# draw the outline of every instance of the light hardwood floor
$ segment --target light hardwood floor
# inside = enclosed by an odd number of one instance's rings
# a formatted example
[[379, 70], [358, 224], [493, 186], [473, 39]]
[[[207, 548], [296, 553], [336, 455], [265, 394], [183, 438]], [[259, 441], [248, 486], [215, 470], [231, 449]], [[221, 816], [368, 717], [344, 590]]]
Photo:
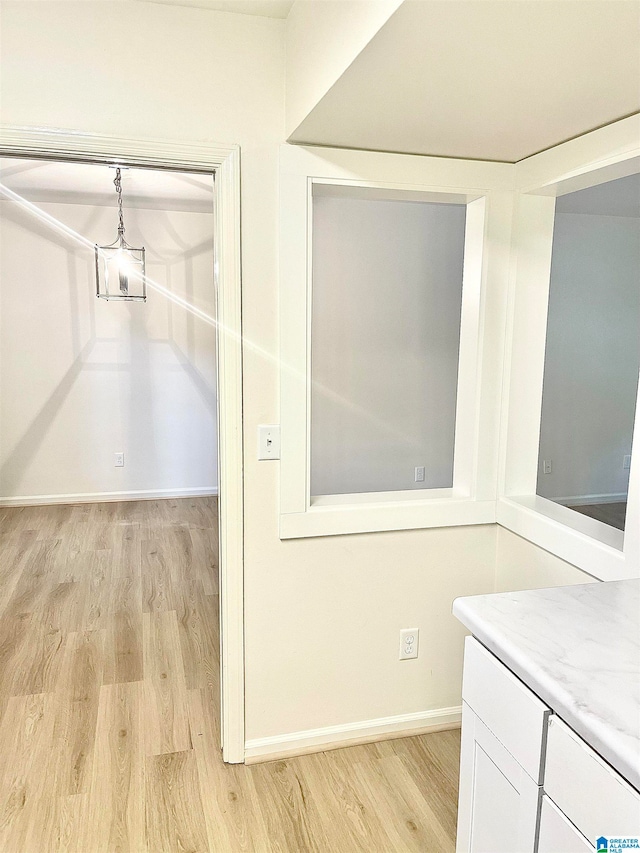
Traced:
[[452, 731], [355, 747], [253, 766], [225, 766], [220, 758], [216, 514], [215, 499], [197, 499], [0, 509], [0, 853], [190, 853], [250, 851], [345, 853], [352, 851], [454, 851], [459, 733]]

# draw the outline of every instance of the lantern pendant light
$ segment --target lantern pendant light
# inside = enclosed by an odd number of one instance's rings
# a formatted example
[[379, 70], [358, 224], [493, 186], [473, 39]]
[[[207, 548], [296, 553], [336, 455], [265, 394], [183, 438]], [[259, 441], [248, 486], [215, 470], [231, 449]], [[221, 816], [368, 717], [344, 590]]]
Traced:
[[111, 244], [104, 246], [95, 245], [96, 295], [100, 298], [111, 301], [146, 301], [145, 248], [133, 248], [125, 239], [121, 179], [121, 169], [117, 168], [114, 183], [117, 195], [119, 220], [116, 240]]

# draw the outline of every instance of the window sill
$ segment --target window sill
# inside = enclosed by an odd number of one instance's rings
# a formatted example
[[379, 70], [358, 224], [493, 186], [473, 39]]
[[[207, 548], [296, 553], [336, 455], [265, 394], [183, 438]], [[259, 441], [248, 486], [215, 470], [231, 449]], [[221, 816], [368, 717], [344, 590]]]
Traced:
[[351, 493], [311, 496], [311, 510], [323, 507], [358, 507], [370, 504], [383, 504], [387, 506], [391, 505], [413, 503], [432, 503], [437, 500], [444, 500], [449, 501], [454, 498], [468, 500], [470, 495], [461, 491], [450, 488], [430, 489], [429, 488], [408, 490], [381, 492]]
[[438, 496], [424, 497], [421, 490], [402, 492], [313, 497], [311, 506], [307, 512], [280, 514], [280, 539], [353, 534], [373, 532], [496, 523], [496, 501], [479, 501], [457, 496], [451, 489], [440, 490], [424, 490], [431, 496], [435, 491]]
[[497, 503], [497, 523], [601, 580], [616, 580], [637, 576], [625, 560], [623, 549], [624, 533], [603, 523], [582, 515], [537, 495], [503, 497]]

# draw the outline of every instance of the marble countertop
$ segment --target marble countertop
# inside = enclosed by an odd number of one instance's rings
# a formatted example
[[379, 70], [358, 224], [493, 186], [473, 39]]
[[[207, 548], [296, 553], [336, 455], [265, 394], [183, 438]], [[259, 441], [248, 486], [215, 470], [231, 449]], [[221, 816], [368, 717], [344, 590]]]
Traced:
[[640, 790], [640, 580], [626, 580], [459, 598], [454, 602], [453, 614], [491, 651], [596, 751], [636, 788]]

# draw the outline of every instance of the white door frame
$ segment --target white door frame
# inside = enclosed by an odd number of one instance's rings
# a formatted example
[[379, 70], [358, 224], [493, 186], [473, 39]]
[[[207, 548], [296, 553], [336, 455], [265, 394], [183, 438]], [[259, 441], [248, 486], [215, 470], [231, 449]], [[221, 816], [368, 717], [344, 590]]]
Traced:
[[215, 229], [217, 312], [217, 378], [218, 400], [220, 606], [221, 675], [221, 723], [223, 735], [223, 757], [226, 762], [239, 763], [244, 761], [244, 624], [243, 601], [243, 490], [242, 399], [241, 274], [240, 238], [240, 151], [237, 145], [192, 145], [179, 142], [101, 136], [64, 130], [0, 126], [0, 156], [23, 156], [76, 161], [99, 162], [211, 172], [215, 174]]

